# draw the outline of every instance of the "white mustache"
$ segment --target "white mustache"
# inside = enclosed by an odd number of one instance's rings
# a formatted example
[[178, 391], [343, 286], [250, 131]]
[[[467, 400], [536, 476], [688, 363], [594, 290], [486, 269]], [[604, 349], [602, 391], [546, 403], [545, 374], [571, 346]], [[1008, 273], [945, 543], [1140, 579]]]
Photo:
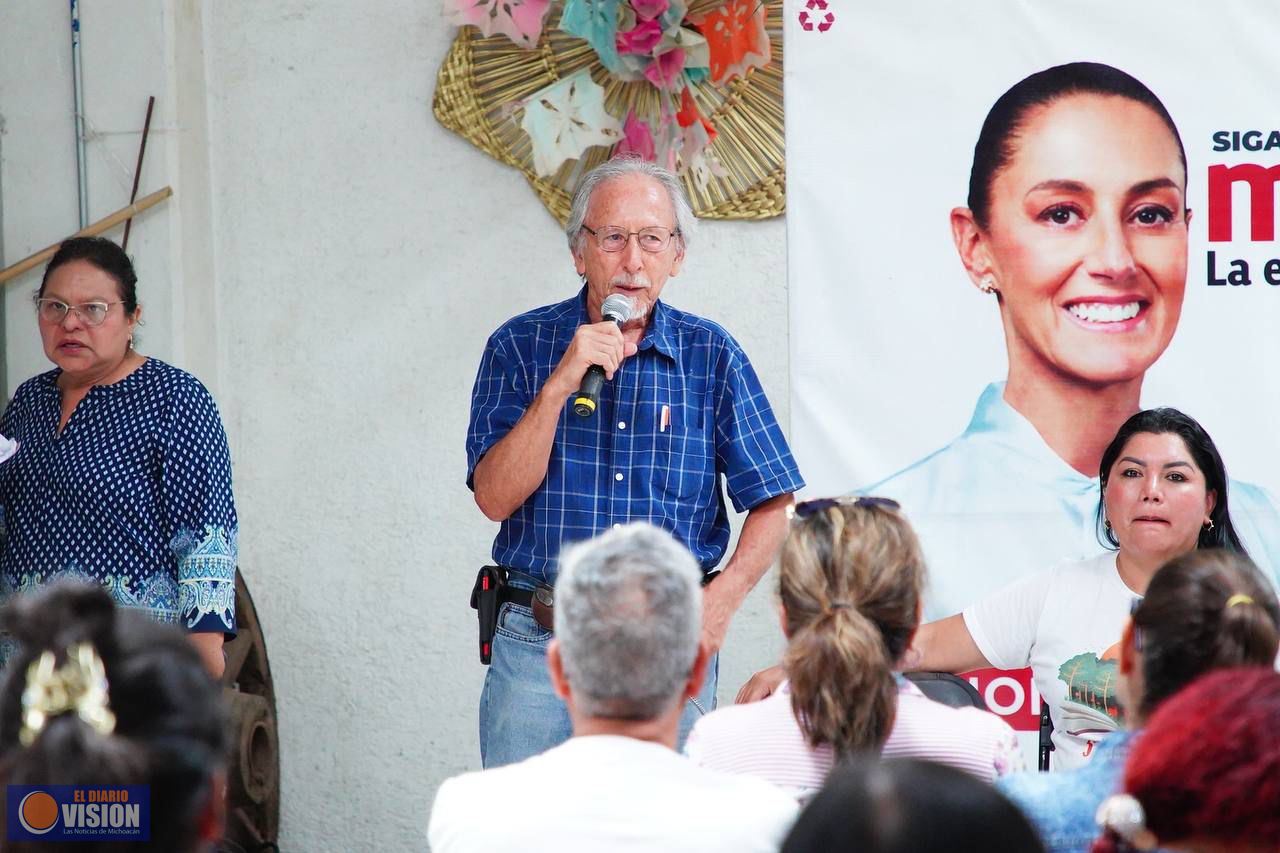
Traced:
[[610, 279], [610, 286], [640, 287], [647, 288], [651, 287], [651, 283], [645, 274], [631, 274], [621, 273]]

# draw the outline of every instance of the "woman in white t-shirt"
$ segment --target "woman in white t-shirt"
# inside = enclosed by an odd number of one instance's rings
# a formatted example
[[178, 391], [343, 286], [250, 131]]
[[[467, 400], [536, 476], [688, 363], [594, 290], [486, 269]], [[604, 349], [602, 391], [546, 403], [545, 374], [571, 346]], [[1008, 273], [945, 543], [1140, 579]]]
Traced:
[[929, 699], [894, 671], [918, 626], [925, 569], [917, 538], [895, 502], [868, 497], [813, 500], [796, 505], [791, 529], [780, 558], [779, 591], [783, 629], [789, 640], [782, 664], [788, 679], [763, 701], [722, 708], [698, 720], [684, 748], [693, 761], [717, 770], [759, 776], [803, 799], [821, 787], [836, 760], [857, 752], [880, 751], [887, 756], [925, 758], [954, 766], [986, 781], [1022, 765], [1013, 730], [995, 715], [973, 708], [952, 708]]
[[967, 608], [964, 612], [920, 627], [910, 665], [914, 669], [962, 672], [984, 667], [1009, 669], [1031, 666], [1038, 690], [1053, 719], [1054, 770], [1082, 765], [1099, 739], [1119, 727], [1123, 713], [1116, 698], [1116, 670], [1119, 641], [1128, 614], [1157, 570], [1171, 559], [1200, 547], [1218, 547], [1244, 553], [1229, 516], [1226, 471], [1215, 445], [1198, 422], [1173, 408], [1143, 410], [1126, 421], [1104, 452], [1100, 467], [1101, 500], [1098, 511], [1100, 532], [1115, 549], [1086, 560], [1070, 562], [1015, 583]]

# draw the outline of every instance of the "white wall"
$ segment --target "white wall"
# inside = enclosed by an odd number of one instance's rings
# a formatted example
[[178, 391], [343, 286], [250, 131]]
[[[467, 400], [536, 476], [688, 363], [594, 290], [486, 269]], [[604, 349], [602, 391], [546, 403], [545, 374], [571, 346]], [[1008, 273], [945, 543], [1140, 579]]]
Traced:
[[[148, 318], [144, 350], [194, 371], [215, 389], [231, 441], [242, 533], [240, 558], [265, 626], [277, 689], [283, 759], [283, 850], [419, 850], [431, 797], [443, 777], [478, 765], [475, 707], [484, 673], [475, 656], [475, 621], [466, 596], [496, 528], [477, 511], [465, 486], [464, 440], [470, 388], [484, 339], [501, 321], [523, 309], [563, 298], [578, 287], [561, 233], [520, 177], [438, 126], [429, 111], [436, 72], [454, 34], [431, 2], [217, 2], [198, 7], [192, 0], [134, 0], [85, 10], [86, 111], [93, 126], [119, 133], [90, 142], [91, 214], [101, 216], [124, 203], [147, 93], [159, 98], [142, 192], [173, 182], [177, 197], [136, 224], [131, 241]], [[24, 0], [0, 5], [0, 185], [7, 262], [76, 228], [70, 72], [62, 4]], [[705, 224], [684, 271], [665, 291], [671, 303], [721, 320], [744, 343], [786, 425], [788, 397], [784, 229], [780, 222]], [[778, 648], [767, 581], [734, 624], [722, 662], [722, 700]], [[45, 367], [27, 298], [39, 279], [31, 274], [9, 289], [5, 330], [10, 386]]]

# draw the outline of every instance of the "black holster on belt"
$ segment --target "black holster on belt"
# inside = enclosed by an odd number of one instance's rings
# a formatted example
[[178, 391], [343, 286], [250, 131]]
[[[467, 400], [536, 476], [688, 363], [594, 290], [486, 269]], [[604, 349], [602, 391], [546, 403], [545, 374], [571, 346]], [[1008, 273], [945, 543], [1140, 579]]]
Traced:
[[484, 566], [479, 570], [471, 595], [470, 606], [477, 611], [479, 632], [479, 651], [481, 663], [487, 665], [491, 662], [493, 636], [496, 632], [497, 616], [501, 601], [501, 591], [505, 584], [505, 577], [501, 568], [494, 566]]

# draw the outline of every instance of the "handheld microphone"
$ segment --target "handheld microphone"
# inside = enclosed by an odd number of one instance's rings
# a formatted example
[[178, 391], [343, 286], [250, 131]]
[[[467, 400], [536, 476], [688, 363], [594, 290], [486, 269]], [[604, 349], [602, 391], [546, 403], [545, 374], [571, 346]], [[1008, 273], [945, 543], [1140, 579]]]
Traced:
[[[605, 381], [605, 372], [601, 366], [592, 364], [586, 372], [573, 402], [573, 410], [579, 417], [589, 417], [596, 411], [599, 395]], [[613, 294], [605, 299], [601, 309], [604, 320], [611, 320], [621, 326], [631, 318], [635, 306], [630, 298], [621, 294]]]

